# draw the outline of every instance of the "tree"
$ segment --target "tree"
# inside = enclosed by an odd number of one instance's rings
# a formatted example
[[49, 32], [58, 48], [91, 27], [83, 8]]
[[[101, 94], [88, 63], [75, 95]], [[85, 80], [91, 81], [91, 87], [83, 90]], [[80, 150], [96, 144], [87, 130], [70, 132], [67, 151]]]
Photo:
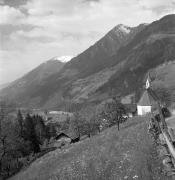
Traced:
[[101, 121], [98, 115], [96, 114], [93, 115], [95, 116], [92, 116], [89, 122], [89, 127], [90, 135], [96, 133], [96, 132], [100, 132], [101, 131], [100, 127], [101, 123]]
[[124, 115], [125, 113], [125, 108], [123, 104], [121, 103], [119, 99], [115, 98], [114, 99], [113, 97], [112, 102], [110, 102], [105, 104], [104, 111], [102, 111], [100, 115], [101, 115], [101, 118], [107, 120], [109, 125], [109, 126], [113, 126], [113, 125], [117, 124], [118, 128], [118, 130], [121, 128], [119, 128], [121, 121], [123, 113]]
[[20, 131], [20, 136], [22, 137], [23, 136], [24, 122], [23, 117], [20, 110], [18, 110], [17, 116], [17, 120], [19, 125]]
[[89, 116], [85, 116], [85, 114], [82, 114], [78, 112], [76, 112], [75, 111], [73, 120], [74, 126], [75, 130], [76, 128], [77, 134], [79, 134], [81, 136], [86, 135], [90, 136], [90, 120], [89, 118], [88, 120]]
[[35, 123], [33, 118], [28, 114], [27, 115], [25, 119], [24, 128], [24, 138], [29, 141], [31, 142], [32, 149], [34, 152], [35, 153], [41, 152], [40, 151], [40, 147], [39, 145], [40, 143], [37, 137], [37, 135], [35, 129]]
[[46, 135], [49, 140], [51, 137], [55, 137], [57, 133], [56, 128], [55, 129], [56, 124], [54, 123], [55, 124], [51, 123], [48, 123], [46, 126], [46, 134], [48, 135]]
[[100, 120], [99, 116], [98, 116], [101, 109], [101, 107], [100, 106], [96, 106], [92, 104], [90, 104], [85, 108], [83, 108], [80, 112], [81, 120], [82, 128], [83, 126], [82, 134], [87, 135], [90, 137], [91, 135], [97, 133], [95, 132], [100, 132]]
[[6, 146], [6, 137], [7, 139], [6, 133], [5, 135], [3, 130], [4, 130], [3, 124], [4, 125], [6, 115], [8, 114], [6, 112], [7, 108], [5, 102], [0, 102], [0, 177], [2, 176], [3, 166], [2, 161], [3, 163], [3, 159], [7, 152], [6, 151], [7, 147]]
[[79, 113], [76, 112], [74, 115], [74, 117], [70, 120], [69, 131], [71, 135], [75, 137], [79, 137], [80, 138], [81, 133], [81, 129], [80, 118], [81, 118], [79, 114]]
[[15, 108], [7, 102], [3, 101], [4, 102], [0, 102], [0, 177], [4, 177], [3, 178], [7, 177], [12, 173], [16, 172], [19, 168], [20, 164], [18, 161], [18, 158], [21, 157], [21, 145], [24, 143], [21, 143], [21, 138], [19, 137], [18, 130], [19, 128], [15, 125], [17, 125], [15, 119], [11, 119], [13, 118], [10, 116], [9, 117], [9, 112], [13, 112]]
[[44, 121], [42, 117], [38, 115], [34, 115], [32, 118], [35, 125], [35, 130], [37, 138], [40, 144], [44, 144], [43, 143], [47, 135], [45, 123], [44, 125]]
[[67, 115], [66, 119], [63, 123], [61, 127], [61, 130], [64, 131], [68, 129], [69, 129], [70, 121], [70, 117]]

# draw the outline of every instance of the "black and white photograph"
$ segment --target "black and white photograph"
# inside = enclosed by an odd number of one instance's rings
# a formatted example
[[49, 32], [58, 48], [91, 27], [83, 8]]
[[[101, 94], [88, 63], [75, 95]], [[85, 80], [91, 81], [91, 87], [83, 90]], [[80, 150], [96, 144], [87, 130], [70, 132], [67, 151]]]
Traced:
[[175, 180], [175, 0], [0, 0], [0, 180], [143, 180]]

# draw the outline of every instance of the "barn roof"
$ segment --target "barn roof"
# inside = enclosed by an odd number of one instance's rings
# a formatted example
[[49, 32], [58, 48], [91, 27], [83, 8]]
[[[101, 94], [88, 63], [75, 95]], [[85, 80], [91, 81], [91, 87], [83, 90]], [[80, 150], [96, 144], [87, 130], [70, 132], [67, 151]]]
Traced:
[[68, 136], [73, 140], [79, 137], [79, 134], [75, 132], [70, 132], [69, 131]]
[[56, 134], [58, 135], [54, 138], [59, 139], [60, 137], [64, 137], [62, 136], [69, 138], [73, 140], [77, 138], [78, 136], [78, 134], [72, 132], [66, 131], [62, 131], [64, 132], [60, 132], [59, 134]]
[[64, 136], [65, 137], [70, 138], [72, 137], [69, 137], [69, 135], [63, 132], [60, 133], [54, 138], [58, 140], [60, 138]]
[[150, 88], [146, 89], [148, 90], [145, 90], [140, 100], [137, 105], [144, 106], [151, 106], [155, 105], [158, 100], [158, 98], [154, 91]]

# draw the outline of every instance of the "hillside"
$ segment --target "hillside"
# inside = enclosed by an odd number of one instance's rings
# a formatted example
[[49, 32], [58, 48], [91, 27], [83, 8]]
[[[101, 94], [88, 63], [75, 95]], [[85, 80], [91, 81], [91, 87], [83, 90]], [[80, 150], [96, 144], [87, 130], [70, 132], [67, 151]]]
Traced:
[[[21, 102], [21, 98], [22, 100], [24, 96], [25, 97], [25, 101], [23, 102], [27, 102], [30, 98], [32, 96], [28, 96], [33, 89], [34, 92], [36, 88], [37, 90], [37, 87], [43, 84], [44, 84], [46, 79], [53, 74], [57, 73], [62, 69], [65, 64], [65, 63], [62, 62], [54, 59], [51, 59], [40, 65], [25, 75], [21, 78], [11, 83], [6, 86], [5, 90], [2, 90], [2, 97], [5, 92], [6, 95], [6, 91], [8, 92], [7, 95], [10, 95], [10, 99], [17, 99], [17, 102]], [[33, 108], [39, 99], [37, 98], [35, 98], [31, 100], [33, 103], [31, 105]]]
[[8, 83], [2, 83], [4, 84], [0, 84], [0, 90], [8, 86], [10, 84]]
[[[94, 102], [99, 102], [109, 97], [111, 91], [122, 96], [123, 97], [130, 94], [136, 93], [137, 97], [140, 93], [146, 76], [149, 70], [157, 68], [166, 62], [172, 62], [175, 58], [175, 15], [168, 15], [150, 24], [146, 25], [143, 24], [137, 27], [132, 28], [122, 25], [118, 25], [108, 33], [100, 40], [88, 49], [70, 61], [57, 73], [52, 74], [46, 78], [40, 83], [35, 86], [31, 84], [27, 89], [23, 89], [24, 94], [16, 90], [15, 84], [8, 88], [3, 89], [4, 96], [13, 97], [12, 88], [16, 93], [15, 100], [23, 104], [27, 105], [31, 104], [40, 107], [50, 108], [61, 107], [67, 100], [72, 101], [75, 103]], [[171, 71], [175, 71], [172, 68]]]
[[[82, 96], [85, 100], [96, 101], [100, 101], [109, 96], [111, 90], [114, 90], [116, 95], [117, 94], [121, 95], [122, 97], [131, 94], [136, 93], [136, 98], [140, 98], [138, 96], [142, 90], [143, 85], [145, 81], [145, 78], [149, 70], [151, 70], [167, 62], [173, 61], [175, 56], [174, 44], [175, 36], [174, 37], [175, 31], [175, 15], [168, 15], [159, 20], [152, 23], [148, 25], [136, 34], [133, 39], [117, 50], [116, 54], [115, 54], [110, 57], [108, 57], [107, 62], [105, 69], [91, 75], [90, 82], [87, 77], [85, 78], [81, 78], [81, 81], [78, 80], [70, 86], [68, 93], [77, 99], [77, 94], [81, 99], [80, 103], [82, 100]], [[84, 86], [78, 82], [83, 82]], [[76, 84], [76, 90], [74, 88], [74, 84]], [[89, 86], [94, 87], [89, 90]], [[175, 71], [172, 67], [171, 72]], [[76, 96], [73, 92], [75, 92], [76, 91]], [[173, 79], [172, 73], [171, 73]]]
[[92, 46], [73, 59], [68, 63], [66, 65], [64, 69], [73, 69], [77, 71], [77, 76], [80, 78], [84, 78], [88, 76], [98, 72], [103, 69], [107, 67], [110, 67], [110, 63], [108, 59], [112, 55], [116, 54], [119, 49], [124, 46], [132, 40], [138, 32], [142, 31], [146, 26], [145, 24], [142, 24], [136, 27], [129, 27], [122, 24], [119, 24], [111, 30], [102, 38]]
[[106, 91], [108, 87], [116, 89], [119, 94], [124, 95], [130, 94], [132, 92], [138, 91], [142, 88], [144, 81], [145, 77], [149, 70], [153, 69], [166, 62], [175, 60], [175, 52], [174, 48], [175, 44], [175, 15], [170, 15], [166, 16], [158, 21], [156, 21], [149, 25], [142, 31], [136, 35], [134, 39], [128, 44], [124, 47], [120, 49], [116, 55], [112, 57], [112, 60], [124, 61], [125, 64], [123, 68], [116, 72], [111, 78], [100, 90], [102, 92]]
[[138, 117], [140, 118], [131, 119], [124, 124], [120, 132], [118, 132], [115, 126], [111, 128], [106, 130], [100, 134], [91, 138], [70, 146], [64, 149], [60, 150], [59, 149], [49, 153], [32, 163], [28, 168], [23, 170], [15, 176], [9, 179], [14, 180], [45, 180], [62, 179], [66, 180], [73, 179], [89, 179], [100, 180], [113, 179], [117, 180], [122, 179], [131, 179], [148, 180], [155, 179], [166, 180], [171, 179], [164, 176], [162, 172], [162, 168], [161, 161], [157, 154], [156, 147], [153, 142], [151, 138], [148, 134], [147, 127], [147, 117]]
[[175, 101], [175, 77], [174, 79], [175, 75], [175, 61], [171, 61], [173, 62], [167, 62], [159, 66], [154, 69], [153, 70], [153, 75], [155, 76], [155, 80], [153, 82], [153, 86], [154, 84], [160, 87], [161, 86], [165, 87], [170, 92], [172, 101], [173, 101], [173, 105]]
[[[58, 106], [57, 102], [62, 101], [64, 94], [61, 92], [65, 91], [64, 85], [66, 84], [67, 88], [70, 86], [69, 82], [72, 82], [72, 80], [77, 80], [81, 77], [87, 77], [92, 74], [99, 71], [104, 69], [108, 63], [107, 59], [111, 54], [115, 54], [118, 49], [123, 46], [133, 38], [137, 32], [141, 31], [146, 25], [142, 25], [133, 28], [120, 24], [107, 33], [105, 36], [92, 46], [82, 53], [73, 59], [62, 68], [61, 72], [53, 73], [45, 79], [42, 83], [35, 84], [28, 82], [28, 87], [20, 87], [21, 92], [18, 87], [18, 84], [25, 79], [29, 79], [25, 76], [11, 84], [11, 86], [3, 90], [1, 93], [2, 96], [7, 96], [24, 105], [24, 104], [29, 106], [35, 105], [39, 107], [43, 106], [47, 107], [51, 107]], [[26, 76], [33, 75], [36, 73], [31, 72]], [[36, 69], [33, 71], [37, 71]]]

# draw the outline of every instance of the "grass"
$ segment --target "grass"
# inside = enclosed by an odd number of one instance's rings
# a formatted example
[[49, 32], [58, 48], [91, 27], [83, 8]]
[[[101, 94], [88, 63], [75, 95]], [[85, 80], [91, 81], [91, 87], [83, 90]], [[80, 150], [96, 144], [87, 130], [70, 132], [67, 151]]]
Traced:
[[147, 121], [148, 117], [136, 117], [138, 118], [129, 119], [126, 123], [122, 125], [121, 129], [118, 133], [116, 125], [113, 127], [106, 130], [100, 134], [91, 138], [75, 144], [61, 150], [56, 150], [47, 154], [41, 158], [32, 163], [28, 168], [22, 171], [15, 176], [10, 179], [13, 180], [59, 180], [87, 180], [122, 180], [126, 179], [153, 180], [168, 180], [169, 178], [164, 176], [162, 173], [161, 161], [157, 155], [157, 153], [155, 145], [150, 137], [147, 132]]

